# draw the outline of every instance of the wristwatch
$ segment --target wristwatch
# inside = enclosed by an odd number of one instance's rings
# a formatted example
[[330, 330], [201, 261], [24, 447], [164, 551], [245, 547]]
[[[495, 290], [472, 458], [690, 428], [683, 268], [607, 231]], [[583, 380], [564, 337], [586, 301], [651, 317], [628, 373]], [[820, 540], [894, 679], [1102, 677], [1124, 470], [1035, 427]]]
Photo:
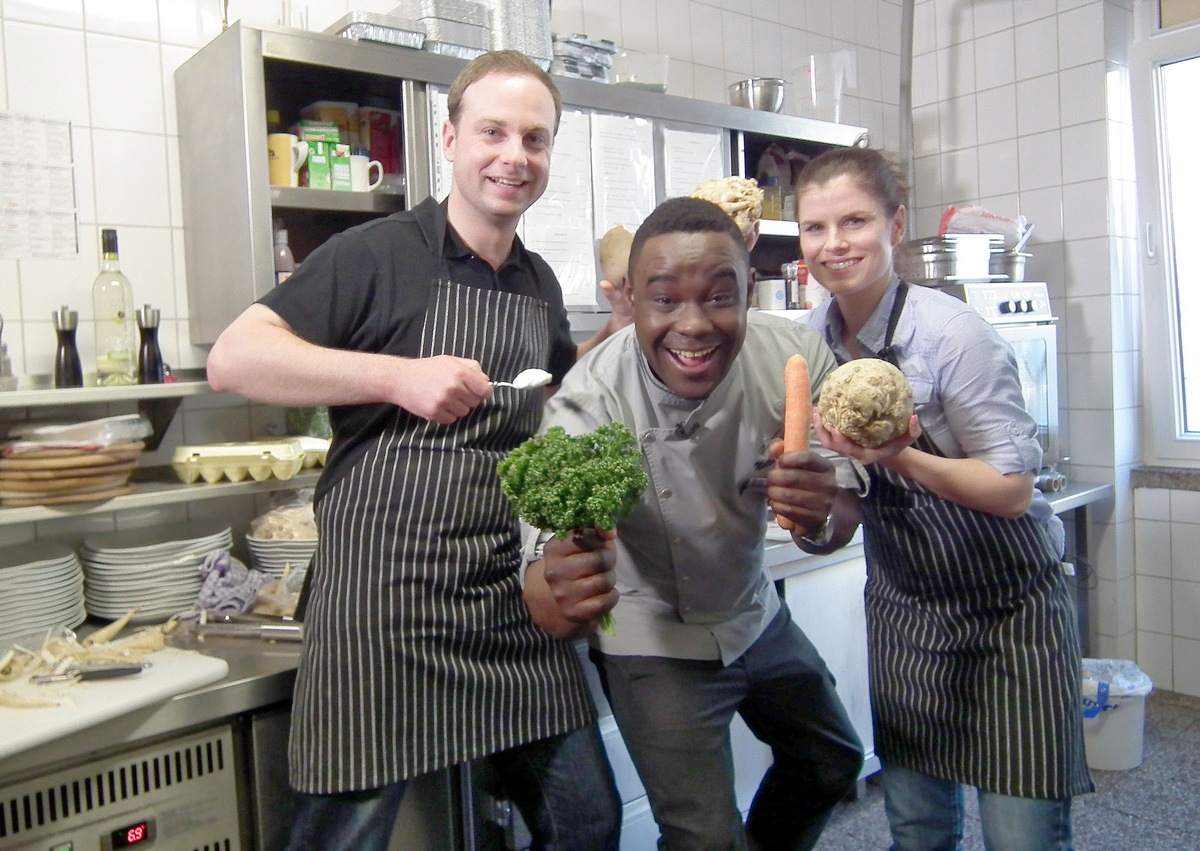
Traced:
[[821, 526], [813, 533], [799, 536], [806, 542], [816, 547], [823, 547], [828, 545], [832, 540], [835, 526], [833, 513], [831, 511]]

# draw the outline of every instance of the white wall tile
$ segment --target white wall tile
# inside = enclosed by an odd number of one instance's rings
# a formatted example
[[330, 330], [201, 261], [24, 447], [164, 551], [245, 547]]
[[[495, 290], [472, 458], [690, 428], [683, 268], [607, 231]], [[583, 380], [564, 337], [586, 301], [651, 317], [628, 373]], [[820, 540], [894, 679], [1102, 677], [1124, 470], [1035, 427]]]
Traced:
[[1062, 128], [1061, 134], [1062, 181], [1068, 183], [1102, 179], [1108, 177], [1108, 121], [1095, 121]]
[[[1084, 352], [1088, 351], [1100, 353], [1112, 351], [1111, 304], [1106, 296], [1073, 297], [1070, 305], [1069, 316], [1064, 322], [1068, 351], [1073, 352]], [[1106, 426], [1111, 430], [1111, 421]], [[1082, 456], [1077, 447], [1075, 452]]]
[[853, 42], [869, 51], [877, 49], [881, 46], [881, 23], [878, 9], [882, 4], [874, 0], [854, 0], [855, 24]]
[[127, 130], [161, 134], [165, 131], [162, 65], [159, 46], [151, 42], [90, 33], [86, 39], [92, 124], [95, 128]]
[[1064, 386], [1060, 387], [1060, 400], [1066, 402], [1067, 406], [1074, 410], [1107, 410], [1109, 406], [1106, 401], [1112, 395], [1111, 356], [1101, 353], [1086, 352], [1066, 355], [1070, 381]]
[[1059, 68], [1058, 55], [1056, 17], [1047, 17], [1016, 27], [1014, 32], [1015, 44], [1015, 74], [1017, 79], [1029, 79], [1057, 72]]
[[[1200, 524], [1200, 493], [1194, 491], [1181, 490], [1170, 492], [1170, 516], [1173, 523]], [[1200, 548], [1196, 552], [1200, 553]]]
[[190, 48], [164, 44], [161, 49], [161, 67], [164, 102], [164, 115], [165, 129], [168, 134], [177, 135], [178, 130], [176, 93], [174, 79], [175, 70], [196, 52]]
[[938, 53], [928, 53], [914, 56], [913, 60], [912, 81], [912, 102], [914, 107], [922, 107], [936, 104], [940, 101], [938, 87]]
[[1135, 491], [1135, 497], [1136, 517], [1144, 519], [1169, 522], [1171, 517], [1171, 500], [1172, 492], [1164, 488], [1140, 488]]
[[1140, 519], [1135, 521], [1135, 533], [1136, 571], [1139, 576], [1151, 576], [1166, 579], [1171, 579], [1171, 550], [1170, 546], [1171, 534], [1170, 524], [1159, 520]]
[[821, 3], [805, 3], [805, 27], [811, 34], [828, 38], [834, 33], [833, 18], [834, 7], [839, 4]]
[[1070, 215], [1064, 215], [1063, 234], [1066, 239], [1081, 239], [1106, 236], [1108, 232], [1108, 182], [1103, 179], [1063, 185], [1064, 210], [1070, 210]]
[[727, 86], [726, 75], [723, 70], [696, 63], [693, 68], [693, 78], [694, 96], [700, 99], [716, 103], [727, 103]]
[[1054, 5], [1046, 0], [1014, 0], [1013, 4], [1014, 12], [1014, 23], [1019, 24], [1025, 23], [1055, 14]]
[[965, 147], [942, 156], [943, 203], [971, 204], [979, 198], [979, 175], [980, 167], [978, 151], [975, 147]]
[[1051, 187], [1043, 189], [1020, 192], [1020, 212], [1036, 225], [1036, 234], [1034, 238], [1038, 241], [1053, 242], [1063, 239], [1064, 200], [1061, 187]]
[[954, 98], [942, 104], [941, 135], [942, 151], [976, 147], [978, 143], [977, 131], [978, 127], [977, 97], [973, 94]]
[[92, 154], [92, 136], [90, 128], [78, 125], [72, 125], [72, 149], [77, 225], [92, 224], [96, 221], [95, 211], [94, 174]]
[[989, 144], [983, 144], [978, 148], [979, 172], [979, 193], [982, 198], [1011, 192], [1018, 179], [1018, 160], [1017, 143], [1014, 138]]
[[[977, 100], [977, 136], [980, 146], [1003, 140], [1013, 140], [1017, 135], [1017, 102], [1015, 85], [1010, 84], [991, 89], [980, 93]], [[982, 157], [981, 162], [987, 163]], [[1014, 181], [1016, 173], [1014, 169]]]
[[1104, 3], [1090, 1], [1087, 5], [1058, 15], [1059, 49], [1060, 67], [1064, 69], [1105, 60]]
[[163, 45], [176, 45], [193, 48], [201, 47], [221, 32], [220, 4], [211, 0], [159, 0], [158, 7], [160, 35]]
[[1111, 292], [1110, 281], [1110, 262], [1107, 240], [1101, 236], [1087, 239], [1074, 239], [1065, 242], [1066, 260], [1070, 275], [1067, 284], [1067, 293], [1068, 297], [1091, 296], [1105, 296]]
[[1016, 81], [1013, 30], [1005, 29], [977, 39], [974, 43], [974, 73], [977, 89], [982, 92], [987, 92], [999, 86], [1011, 84]]
[[[901, 14], [901, 7], [897, 4], [883, 2], [877, 4], [877, 11], [879, 34], [879, 46], [881, 51], [898, 56], [900, 50]], [[802, 5], [798, 3], [794, 5]]]
[[971, 9], [973, 16], [974, 31], [976, 40], [980, 40], [986, 36], [1006, 30], [1011, 30], [1014, 25], [1013, 8], [1012, 4], [1008, 2], [971, 3]]
[[1062, 127], [1104, 119], [1107, 109], [1106, 65], [1102, 62], [1062, 70], [1059, 75], [1059, 97], [1061, 101], [1061, 119]]
[[1145, 575], [1139, 575], [1136, 579], [1136, 613], [1138, 630], [1168, 634], [1172, 634], [1172, 580]]
[[83, 27], [83, 7], [82, 0], [3, 0], [3, 14], [5, 18], [12, 20], [78, 29]]
[[551, 32], [563, 34], [576, 33], [586, 34], [582, 0], [556, 0], [551, 5]]
[[[98, 271], [98, 254], [92, 251], [90, 241], [81, 239], [80, 254], [66, 258], [24, 259], [19, 261], [20, 268], [22, 315], [26, 319], [50, 321], [52, 313], [64, 304], [79, 312], [80, 325], [90, 321], [93, 315], [91, 301], [91, 283]], [[45, 339], [45, 348], [50, 349], [55, 336], [50, 331], [50, 336]], [[36, 348], [34, 340], [26, 340]]]
[[1025, 135], [1049, 131], [1060, 127], [1059, 93], [1059, 84], [1058, 75], [1050, 74], [1044, 76], [1017, 81], [1017, 96], [1020, 107], [1018, 114], [1018, 134]]
[[620, 5], [621, 33], [620, 45], [627, 49], [649, 53], [658, 52], [658, 25], [653, 4], [649, 4], [635, 0], [621, 0]]
[[779, 22], [784, 26], [799, 29], [805, 29], [807, 25], [806, 4], [793, 2], [780, 2]]
[[1173, 623], [1172, 628], [1173, 634], [1177, 637], [1200, 640], [1200, 582], [1174, 580], [1172, 584]]
[[129, 225], [169, 226], [170, 220], [165, 136], [156, 134], [134, 133], [111, 130], [95, 130], [93, 134], [97, 216], [100, 221], [114, 226]]
[[1175, 522], [1171, 524], [1170, 542], [1172, 579], [1196, 584], [1200, 588], [1200, 524]]
[[1136, 296], [1125, 293], [1114, 293], [1112, 297], [1113, 307], [1113, 352], [1137, 352], [1141, 349], [1139, 301]]
[[[746, 76], [753, 75], [753, 50], [747, 47], [752, 44], [753, 30], [750, 18], [738, 12], [724, 11], [721, 16], [721, 33], [723, 48], [724, 66], [727, 71]], [[709, 37], [711, 45], [711, 32]]]
[[686, 0], [662, 0], [654, 5], [656, 13], [656, 24], [658, 36], [658, 51], [670, 56], [672, 66], [678, 60], [691, 63], [693, 56], [691, 30], [691, 12], [692, 4]]
[[157, 0], [84, 0], [85, 25], [90, 32], [151, 40], [159, 39]]
[[71, 122], [89, 125], [88, 84], [83, 32], [8, 21], [3, 26], [3, 59], [6, 71], [9, 111]]
[[1133, 408], [1140, 407], [1142, 395], [1139, 351], [1135, 350], [1115, 351], [1112, 358], [1113, 370], [1113, 405], [1118, 409]]
[[935, 27], [938, 49], [968, 41], [974, 37], [973, 17], [971, 13], [971, 5], [953, 0], [935, 0]]
[[1194, 696], [1200, 696], [1200, 641], [1177, 637], [1173, 641], [1173, 681], [1170, 688], [1179, 693]]
[[[784, 70], [784, 60], [785, 56], [779, 25], [755, 17], [751, 22], [754, 48], [752, 52], [752, 71], [755, 76], [777, 77], [786, 78], [789, 72]], [[795, 97], [794, 91], [788, 89], [785, 93], [785, 99], [789, 96]]]
[[937, 47], [936, 18], [935, 4], [931, 0], [927, 2], [917, 2], [914, 7], [913, 22], [913, 47], [914, 55], [924, 55], [933, 53]]
[[581, 32], [595, 39], [607, 38], [620, 45], [622, 41], [620, 7], [615, 3], [607, 3], [599, 4], [592, 2], [585, 2], [582, 7], [583, 19], [581, 28], [571, 31]]
[[1019, 189], [1026, 191], [1056, 186], [1062, 183], [1062, 142], [1060, 131], [1056, 130], [1022, 136], [1018, 141], [1019, 167]]
[[1173, 639], [1168, 635], [1144, 631], [1139, 629], [1137, 635], [1137, 651], [1136, 660], [1138, 665], [1151, 679], [1156, 689], [1173, 690]]

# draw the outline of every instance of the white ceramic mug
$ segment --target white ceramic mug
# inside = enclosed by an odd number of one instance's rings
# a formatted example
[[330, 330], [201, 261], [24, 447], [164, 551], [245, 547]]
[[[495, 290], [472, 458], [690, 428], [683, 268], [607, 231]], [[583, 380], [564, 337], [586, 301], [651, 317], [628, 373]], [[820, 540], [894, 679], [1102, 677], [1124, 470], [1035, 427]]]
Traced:
[[308, 143], [298, 139], [297, 135], [285, 133], [272, 133], [267, 136], [270, 183], [275, 186], [294, 187], [299, 186], [299, 171], [307, 157], [309, 148]]
[[[370, 160], [367, 155], [350, 155], [350, 168], [351, 190], [360, 192], [371, 191], [379, 186], [383, 178], [383, 167], [381, 162], [377, 160]], [[373, 168], [378, 170], [374, 180], [369, 179]]]

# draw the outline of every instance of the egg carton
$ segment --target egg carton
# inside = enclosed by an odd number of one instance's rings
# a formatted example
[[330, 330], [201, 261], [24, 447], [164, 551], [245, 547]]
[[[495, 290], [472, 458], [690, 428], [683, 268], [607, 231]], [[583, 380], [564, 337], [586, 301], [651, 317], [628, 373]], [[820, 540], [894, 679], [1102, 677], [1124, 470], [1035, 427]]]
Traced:
[[282, 480], [291, 479], [305, 467], [306, 454], [301, 440], [296, 437], [283, 439], [197, 445], [183, 445], [176, 448], [172, 458], [172, 467], [181, 481], [188, 484], [202, 480], [211, 483], [226, 479], [232, 482], [239, 482], [249, 478], [255, 481], [263, 481], [272, 477]]

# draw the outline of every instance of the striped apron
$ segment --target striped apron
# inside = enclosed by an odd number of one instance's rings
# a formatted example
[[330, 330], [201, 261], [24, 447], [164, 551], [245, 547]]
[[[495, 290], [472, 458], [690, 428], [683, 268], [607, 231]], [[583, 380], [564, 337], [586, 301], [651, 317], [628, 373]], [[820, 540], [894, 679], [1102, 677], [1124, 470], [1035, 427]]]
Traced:
[[[1080, 690], [1080, 654], [1073, 605], [1057, 553], [1042, 523], [1027, 515], [1011, 520], [962, 507], [920, 488], [914, 491], [902, 485], [899, 474], [872, 464], [870, 493], [862, 500], [868, 573], [865, 595], [869, 642], [869, 669], [876, 751], [887, 763], [1005, 795], [1058, 799], [1093, 790], [1084, 755]], [[924, 433], [915, 445], [923, 451], [942, 454]], [[889, 324], [884, 351], [890, 361], [895, 314]]]
[[[440, 426], [399, 410], [393, 425], [316, 506], [322, 536], [310, 570], [311, 581], [305, 614], [306, 635], [295, 691], [289, 752], [292, 786], [306, 793], [329, 793], [374, 788], [582, 726], [594, 719], [594, 710], [571, 643], [552, 640], [531, 623], [522, 601], [518, 572], [523, 567], [517, 521], [500, 489], [495, 467], [504, 454], [535, 430], [541, 415], [541, 393], [499, 388], [472, 413], [452, 426]], [[437, 281], [422, 331], [421, 358], [445, 353], [478, 359], [487, 374], [505, 376], [548, 361], [547, 306], [538, 299]]]

